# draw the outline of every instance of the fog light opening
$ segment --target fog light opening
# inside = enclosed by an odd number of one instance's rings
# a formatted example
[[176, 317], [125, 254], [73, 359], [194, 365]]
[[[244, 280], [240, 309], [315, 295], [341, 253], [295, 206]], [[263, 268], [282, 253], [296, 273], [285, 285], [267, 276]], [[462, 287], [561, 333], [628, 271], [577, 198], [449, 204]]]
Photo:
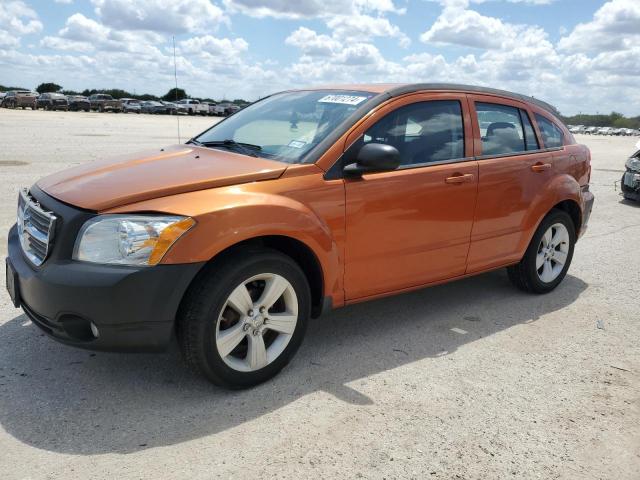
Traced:
[[99, 337], [99, 330], [97, 326], [92, 322], [90, 324], [91, 331], [94, 337], [97, 338]]

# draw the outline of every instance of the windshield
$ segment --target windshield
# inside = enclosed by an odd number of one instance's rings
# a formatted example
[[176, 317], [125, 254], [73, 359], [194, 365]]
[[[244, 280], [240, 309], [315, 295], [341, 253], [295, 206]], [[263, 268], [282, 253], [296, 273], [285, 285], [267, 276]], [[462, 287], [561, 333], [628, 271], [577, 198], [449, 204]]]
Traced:
[[215, 148], [233, 148], [234, 143], [252, 147], [252, 151], [258, 156], [289, 163], [304, 163], [304, 158], [309, 151], [319, 143], [361, 105], [377, 94], [369, 92], [334, 90], [318, 90], [291, 92], [277, 94], [258, 102], [242, 110], [193, 139], [198, 143]]

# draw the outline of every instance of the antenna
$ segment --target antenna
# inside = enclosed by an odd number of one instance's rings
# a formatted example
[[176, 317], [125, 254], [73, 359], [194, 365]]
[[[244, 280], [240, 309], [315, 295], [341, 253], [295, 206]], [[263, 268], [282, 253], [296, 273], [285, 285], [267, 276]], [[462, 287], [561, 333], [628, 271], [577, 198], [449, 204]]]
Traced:
[[[176, 53], [175, 40], [175, 36], [172, 36], [173, 45], [174, 67], [175, 90], [175, 94], [176, 102], [178, 101], [178, 85], [177, 74]], [[180, 126], [180, 122], [177, 107], [175, 111], [177, 122], [178, 143], [181, 143]]]

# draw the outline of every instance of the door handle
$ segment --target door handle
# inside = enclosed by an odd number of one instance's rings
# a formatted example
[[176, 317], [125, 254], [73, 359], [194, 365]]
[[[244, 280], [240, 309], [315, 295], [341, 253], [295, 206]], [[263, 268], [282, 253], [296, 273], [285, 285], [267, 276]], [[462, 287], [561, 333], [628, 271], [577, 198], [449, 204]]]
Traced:
[[552, 165], [549, 163], [543, 163], [539, 162], [531, 166], [531, 170], [535, 172], [542, 172], [548, 170], [552, 168]]
[[459, 184], [471, 182], [475, 179], [473, 174], [454, 174], [453, 176], [445, 178], [445, 183], [450, 184]]

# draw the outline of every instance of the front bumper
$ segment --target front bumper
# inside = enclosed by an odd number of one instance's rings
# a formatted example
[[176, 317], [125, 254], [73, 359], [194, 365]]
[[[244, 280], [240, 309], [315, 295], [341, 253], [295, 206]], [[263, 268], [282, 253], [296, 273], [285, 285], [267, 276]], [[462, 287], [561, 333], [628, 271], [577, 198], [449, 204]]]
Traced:
[[621, 189], [625, 198], [637, 201], [640, 201], [640, 172], [631, 171], [627, 169], [623, 175], [621, 179]]
[[[39, 190], [39, 200], [61, 217], [60, 233], [56, 238], [51, 255], [39, 268], [34, 266], [24, 257], [15, 225], [10, 230], [8, 240], [8, 262], [15, 273], [12, 277], [16, 285], [17, 303], [31, 320], [47, 334], [60, 342], [88, 349], [108, 351], [157, 351], [165, 349], [171, 340], [176, 314], [184, 293], [204, 263], [135, 267], [95, 264], [70, 260], [72, 245], [68, 245], [87, 213], [59, 203]], [[97, 339], [91, 332], [91, 322], [97, 327], [99, 333]], [[80, 218], [74, 218], [71, 210], [75, 210]]]

